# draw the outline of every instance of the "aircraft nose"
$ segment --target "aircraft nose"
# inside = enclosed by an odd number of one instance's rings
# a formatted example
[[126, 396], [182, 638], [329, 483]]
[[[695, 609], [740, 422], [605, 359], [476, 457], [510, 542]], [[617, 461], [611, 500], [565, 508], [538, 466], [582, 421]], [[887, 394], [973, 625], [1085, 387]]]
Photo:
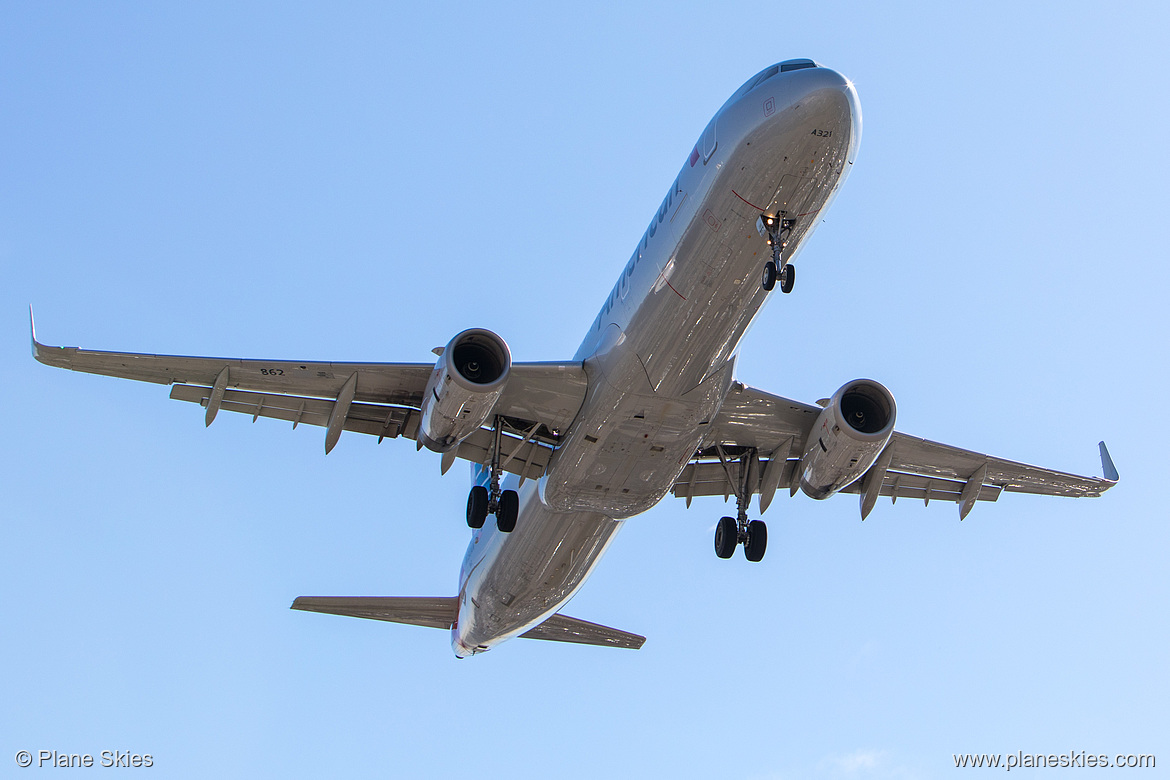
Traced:
[[793, 74], [791, 106], [798, 106], [805, 119], [814, 128], [814, 132], [831, 133], [835, 142], [840, 137], [847, 143], [846, 156], [850, 162], [854, 159], [861, 137], [861, 111], [856, 90], [852, 82], [842, 74], [830, 68], [818, 67], [799, 71]]
[[843, 129], [850, 128], [854, 145], [859, 138], [861, 127], [861, 111], [856, 90], [852, 82], [842, 74], [830, 68], [819, 67], [800, 73], [806, 74], [802, 100], [807, 106], [824, 112], [827, 120], [831, 119]]
[[856, 89], [852, 81], [836, 71], [830, 71], [835, 79], [846, 101], [854, 138], [859, 140], [861, 128], [861, 109]]

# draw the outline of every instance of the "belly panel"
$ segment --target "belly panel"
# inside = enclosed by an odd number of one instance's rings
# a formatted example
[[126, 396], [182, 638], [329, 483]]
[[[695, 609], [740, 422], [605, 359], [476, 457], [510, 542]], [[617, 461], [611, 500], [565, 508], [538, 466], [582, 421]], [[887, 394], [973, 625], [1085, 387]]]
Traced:
[[542, 506], [536, 495], [535, 484], [529, 481], [522, 492], [520, 513], [515, 530], [505, 535], [492, 527], [492, 520], [474, 536], [468, 552], [469, 570], [461, 585], [458, 619], [452, 630], [452, 641], [456, 654], [463, 656], [481, 652], [500, 642], [524, 632], [560, 609], [580, 589], [623, 523], [597, 513], [555, 513]]

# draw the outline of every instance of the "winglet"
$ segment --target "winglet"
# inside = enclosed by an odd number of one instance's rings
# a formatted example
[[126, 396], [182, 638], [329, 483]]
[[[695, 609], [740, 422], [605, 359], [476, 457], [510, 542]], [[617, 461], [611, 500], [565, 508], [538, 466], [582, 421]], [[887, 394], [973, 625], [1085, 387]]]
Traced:
[[78, 349], [74, 347], [60, 347], [43, 344], [37, 340], [32, 305], [29, 306], [31, 352], [34, 359], [43, 364], [58, 368], [72, 369], [71, 359]]
[[1115, 483], [1119, 481], [1119, 474], [1112, 460], [1104, 441], [1100, 441], [1099, 445], [1103, 474], [1104, 478], [1108, 481]]
[[30, 337], [32, 354], [35, 360], [37, 356], [38, 349], [37, 351], [38, 344], [36, 340], [35, 329], [35, 324], [32, 305], [29, 305], [30, 325]]

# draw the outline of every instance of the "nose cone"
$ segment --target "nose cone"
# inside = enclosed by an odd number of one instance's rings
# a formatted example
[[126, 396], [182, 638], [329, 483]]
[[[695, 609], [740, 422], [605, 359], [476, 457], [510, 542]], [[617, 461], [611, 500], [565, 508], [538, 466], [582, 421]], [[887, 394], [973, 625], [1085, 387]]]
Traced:
[[743, 86], [721, 110], [719, 117], [720, 144], [725, 139], [737, 145], [742, 142], [765, 143], [772, 137], [787, 136], [784, 143], [789, 145], [797, 139], [794, 130], [801, 129], [804, 134], [814, 134], [821, 139], [830, 139], [835, 152], [853, 161], [859, 144], [861, 132], [861, 112], [857, 93], [851, 81], [835, 70], [817, 65], [811, 60], [796, 60], [778, 64], [762, 72]]
[[[734, 96], [718, 116], [719, 153], [711, 159], [732, 178], [735, 194], [764, 213], [775, 214], [782, 211], [798, 215], [818, 215], [830, 204], [850, 172], [860, 142], [861, 114], [856, 90], [848, 79], [836, 71], [805, 60], [797, 62], [799, 69], [782, 70], [787, 63], [779, 63], [776, 74], [757, 82], [748, 81], [747, 90]], [[809, 219], [801, 243], [820, 219]]]
[[861, 110], [856, 90], [852, 82], [842, 74], [830, 68], [816, 67], [785, 74], [790, 79], [790, 85], [783, 85], [790, 89], [789, 105], [799, 104], [808, 115], [817, 118], [817, 124], [848, 135], [848, 161], [853, 162], [860, 141], [862, 122]]
[[847, 114], [850, 133], [850, 144], [849, 161], [853, 161], [860, 141], [862, 128], [862, 115], [859, 100], [854, 84], [847, 78], [838, 72], [827, 68], [817, 68], [817, 72], [823, 74], [825, 82], [821, 89], [836, 93], [840, 96], [839, 100], [843, 101], [843, 113]]

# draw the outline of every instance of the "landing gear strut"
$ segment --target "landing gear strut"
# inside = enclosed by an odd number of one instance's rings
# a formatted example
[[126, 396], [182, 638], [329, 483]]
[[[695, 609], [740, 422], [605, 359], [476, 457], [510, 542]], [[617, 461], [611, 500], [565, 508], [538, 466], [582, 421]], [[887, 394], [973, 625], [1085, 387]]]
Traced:
[[721, 445], [717, 445], [716, 449], [728, 481], [734, 487], [737, 500], [737, 517], [722, 517], [716, 526], [714, 543], [717, 556], [726, 559], [732, 557], [737, 545], [743, 544], [746, 559], [753, 562], [759, 562], [765, 554], [767, 542], [767, 529], [765, 523], [759, 520], [747, 521], [747, 510], [757, 479], [755, 450], [748, 450], [741, 457], [740, 480], [733, 477]]
[[495, 514], [498, 531], [509, 533], [514, 530], [518, 517], [519, 501], [517, 492], [512, 490], [501, 490], [499, 476], [501, 470], [500, 465], [501, 426], [498, 416], [493, 424], [493, 442], [490, 465], [490, 488], [482, 485], [476, 485], [471, 488], [467, 505], [467, 524], [474, 529], [482, 528], [488, 514]]
[[771, 248], [772, 258], [765, 265], [762, 277], [762, 288], [766, 291], [771, 291], [779, 279], [782, 292], [789, 293], [793, 288], [795, 276], [794, 267], [784, 259], [783, 252], [796, 220], [785, 216], [782, 210], [778, 216], [763, 214], [757, 219], [756, 227], [761, 236], [765, 238]]

